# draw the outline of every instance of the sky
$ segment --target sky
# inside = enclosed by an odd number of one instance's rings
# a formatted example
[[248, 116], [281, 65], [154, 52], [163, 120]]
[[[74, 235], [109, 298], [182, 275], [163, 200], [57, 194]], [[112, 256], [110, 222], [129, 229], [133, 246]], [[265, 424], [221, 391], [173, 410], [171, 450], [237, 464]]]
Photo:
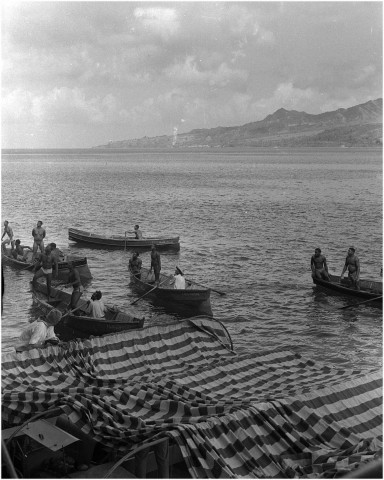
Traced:
[[128, 139], [185, 133], [197, 128], [236, 126], [261, 120], [281, 108], [315, 114], [353, 106], [382, 97], [382, 35], [383, 7], [381, 1], [337, 2], [277, 2], [271, 1], [207, 2], [39, 1], [3, 0], [1, 10], [2, 75], [1, 148], [86, 148]]

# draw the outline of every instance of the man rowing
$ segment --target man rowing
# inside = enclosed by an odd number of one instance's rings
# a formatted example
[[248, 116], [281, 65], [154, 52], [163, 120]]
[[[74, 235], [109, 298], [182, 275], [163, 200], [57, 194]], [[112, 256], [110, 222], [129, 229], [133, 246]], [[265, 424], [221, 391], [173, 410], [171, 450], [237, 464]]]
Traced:
[[359, 290], [360, 288], [359, 284], [360, 270], [360, 263], [359, 259], [355, 254], [355, 248], [351, 246], [348, 250], [346, 260], [340, 278], [342, 279], [346, 270], [348, 269], [348, 281], [355, 289]]
[[321, 254], [321, 250], [320, 248], [316, 248], [315, 250], [315, 254], [311, 256], [311, 264], [312, 276], [313, 278], [322, 279], [329, 281], [330, 280], [329, 276], [327, 263], [326, 258], [325, 256]]
[[135, 233], [135, 239], [142, 239], [143, 237], [141, 230], [139, 229], [139, 225], [136, 224], [134, 228], [134, 232], [132, 233]]
[[186, 281], [183, 272], [176, 266], [175, 270], [174, 279], [174, 288], [177, 289], [185, 289], [186, 287]]

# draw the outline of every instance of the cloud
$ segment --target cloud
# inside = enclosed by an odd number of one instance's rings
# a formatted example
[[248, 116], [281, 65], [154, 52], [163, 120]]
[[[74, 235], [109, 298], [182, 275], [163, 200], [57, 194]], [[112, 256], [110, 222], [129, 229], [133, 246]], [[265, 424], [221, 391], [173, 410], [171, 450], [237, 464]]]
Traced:
[[[186, 132], [193, 128], [238, 125], [262, 119], [281, 107], [313, 113], [351, 106], [380, 96], [382, 91], [382, 5], [377, 2], [135, 2], [3, 2], [2, 35], [2, 122], [12, 138], [12, 130], [29, 122], [28, 127], [33, 134], [35, 126], [48, 132], [73, 129], [75, 137], [87, 134], [89, 139], [99, 134], [140, 137], [173, 133], [174, 128]], [[102, 143], [98, 137], [93, 144]]]
[[188, 56], [183, 64], [176, 64], [164, 70], [164, 74], [173, 81], [182, 84], [198, 84], [213, 87], [222, 88], [234, 83], [243, 82], [247, 81], [248, 75], [244, 70], [234, 69], [230, 67], [225, 63], [221, 63], [215, 70], [203, 70], [201, 66], [199, 67], [195, 57], [191, 56]]
[[165, 40], [175, 36], [178, 33], [180, 26], [176, 10], [172, 8], [156, 7], [139, 7], [134, 10], [134, 16], [141, 24], [144, 29], [152, 35], [158, 35]]
[[49, 124], [53, 122], [60, 124], [74, 124], [78, 123], [97, 124], [113, 119], [118, 111], [118, 104], [113, 95], [106, 95], [102, 97], [93, 97], [87, 98], [83, 91], [78, 88], [70, 89], [66, 87], [56, 88], [43, 95], [34, 95], [30, 92], [19, 89], [11, 92], [3, 98], [2, 122], [7, 123], [14, 123], [18, 122], [23, 123]]
[[362, 68], [359, 72], [356, 72], [356, 75], [352, 80], [355, 85], [360, 85], [364, 84], [368, 81], [374, 80], [374, 82], [376, 77], [377, 79], [377, 70], [376, 66], [371, 64], [372, 65], [367, 65]]

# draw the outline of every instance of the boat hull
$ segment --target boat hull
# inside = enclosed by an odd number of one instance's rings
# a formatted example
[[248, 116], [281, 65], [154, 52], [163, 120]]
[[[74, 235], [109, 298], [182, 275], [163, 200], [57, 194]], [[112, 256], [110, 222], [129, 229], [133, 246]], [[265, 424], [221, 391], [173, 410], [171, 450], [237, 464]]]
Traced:
[[[96, 318], [90, 316], [87, 301], [80, 298], [78, 303], [79, 307], [83, 302], [84, 306], [77, 311], [78, 315], [73, 314], [66, 316], [55, 328], [58, 334], [63, 334], [66, 340], [79, 337], [84, 338], [91, 336], [101, 336], [106, 334], [119, 332], [134, 329], [142, 328], [144, 324], [144, 318], [139, 318], [132, 315], [110, 307], [109, 306], [104, 319]], [[32, 295], [34, 305], [41, 314], [45, 315], [54, 308], [65, 314], [71, 298], [71, 294], [55, 288], [51, 287], [51, 296], [49, 302], [47, 298], [47, 289], [45, 283], [38, 281], [35, 289], [33, 289]]]
[[137, 239], [120, 235], [115, 235], [109, 237], [75, 229], [69, 227], [68, 232], [68, 238], [73, 241], [101, 248], [135, 249], [142, 250], [149, 250], [154, 243], [158, 250], [170, 249], [178, 251], [180, 248], [179, 237], [171, 237], [167, 238], [155, 237], [141, 239]]
[[[64, 281], [68, 281], [69, 271], [70, 273], [68, 263], [73, 261], [75, 268], [79, 271], [80, 277], [84, 280], [88, 280], [92, 278], [92, 276], [88, 264], [87, 257], [82, 257], [70, 255], [65, 255], [67, 256], [62, 257], [58, 264], [58, 279]], [[35, 265], [32, 261], [32, 252], [28, 252], [26, 258], [26, 262], [20, 261], [13, 258], [10, 253], [10, 249], [8, 249], [4, 252], [2, 252], [2, 260], [3, 264], [19, 270], [25, 270], [32, 271]]]
[[360, 291], [350, 287], [347, 278], [340, 280], [340, 276], [330, 275], [330, 280], [329, 282], [325, 280], [313, 278], [313, 282], [317, 285], [325, 289], [336, 293], [350, 296], [361, 299], [372, 300], [373, 304], [382, 305], [382, 299], [373, 300], [375, 299], [382, 296], [382, 282], [360, 279]]
[[182, 290], [174, 288], [172, 283], [174, 279], [173, 275], [160, 274], [159, 287], [155, 289], [154, 276], [148, 269], [142, 268], [141, 278], [138, 278], [130, 272], [131, 282], [138, 294], [142, 295], [148, 293], [145, 297], [155, 303], [163, 305], [167, 310], [189, 316], [200, 315], [207, 315], [212, 316], [212, 311], [210, 301], [210, 296], [211, 290], [208, 288], [201, 288], [197, 287], [187, 280], [187, 288]]

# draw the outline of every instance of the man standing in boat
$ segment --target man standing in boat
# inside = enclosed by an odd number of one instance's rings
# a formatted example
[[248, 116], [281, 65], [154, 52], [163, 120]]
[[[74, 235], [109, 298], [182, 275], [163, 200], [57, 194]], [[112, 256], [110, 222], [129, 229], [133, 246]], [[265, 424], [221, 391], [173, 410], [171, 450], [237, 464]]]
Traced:
[[51, 248], [48, 244], [44, 252], [35, 267], [36, 272], [33, 278], [32, 283], [33, 287], [36, 288], [36, 283], [38, 279], [43, 276], [47, 277], [46, 278], [47, 290], [47, 298], [49, 302], [51, 290], [51, 284], [53, 269], [54, 266], [55, 270], [55, 276], [58, 277], [58, 264], [55, 258], [51, 253]]
[[340, 278], [343, 279], [345, 271], [348, 269], [348, 278], [349, 282], [355, 289], [359, 290], [360, 288], [359, 282], [360, 274], [360, 263], [359, 259], [355, 254], [355, 247], [349, 247], [344, 267]]
[[138, 252], [134, 252], [130, 260], [129, 261], [129, 270], [136, 278], [141, 279], [141, 273], [142, 261], [139, 257], [139, 253]]
[[9, 238], [3, 241], [2, 242], [2, 250], [5, 250], [6, 246], [6, 244], [10, 244], [12, 249], [14, 249], [15, 245], [15, 243], [13, 231], [7, 220], [5, 221], [4, 222], [4, 229], [3, 234], [1, 238], [2, 241], [5, 235], [8, 235]]
[[160, 286], [159, 285], [161, 266], [160, 254], [158, 253], [156, 249], [156, 245], [153, 244], [151, 250], [151, 262], [150, 273], [153, 269], [155, 277], [155, 282], [156, 286]]
[[33, 250], [33, 254], [32, 261], [35, 259], [38, 248], [39, 248], [42, 254], [44, 253], [44, 241], [43, 241], [46, 235], [46, 231], [45, 230], [42, 226], [43, 222], [38, 220], [37, 225], [37, 226], [33, 228], [32, 233], [32, 235], [34, 239]]
[[81, 283], [80, 275], [78, 271], [74, 266], [74, 264], [71, 260], [68, 264], [69, 270], [70, 270], [68, 280], [66, 286], [72, 286], [73, 288], [70, 304], [70, 310], [75, 309], [79, 300], [82, 295], [84, 289]]
[[328, 281], [330, 280], [329, 276], [327, 263], [326, 258], [325, 256], [321, 254], [321, 250], [320, 248], [316, 248], [315, 250], [315, 254], [311, 257], [311, 261], [312, 277], [314, 278], [323, 279]]

